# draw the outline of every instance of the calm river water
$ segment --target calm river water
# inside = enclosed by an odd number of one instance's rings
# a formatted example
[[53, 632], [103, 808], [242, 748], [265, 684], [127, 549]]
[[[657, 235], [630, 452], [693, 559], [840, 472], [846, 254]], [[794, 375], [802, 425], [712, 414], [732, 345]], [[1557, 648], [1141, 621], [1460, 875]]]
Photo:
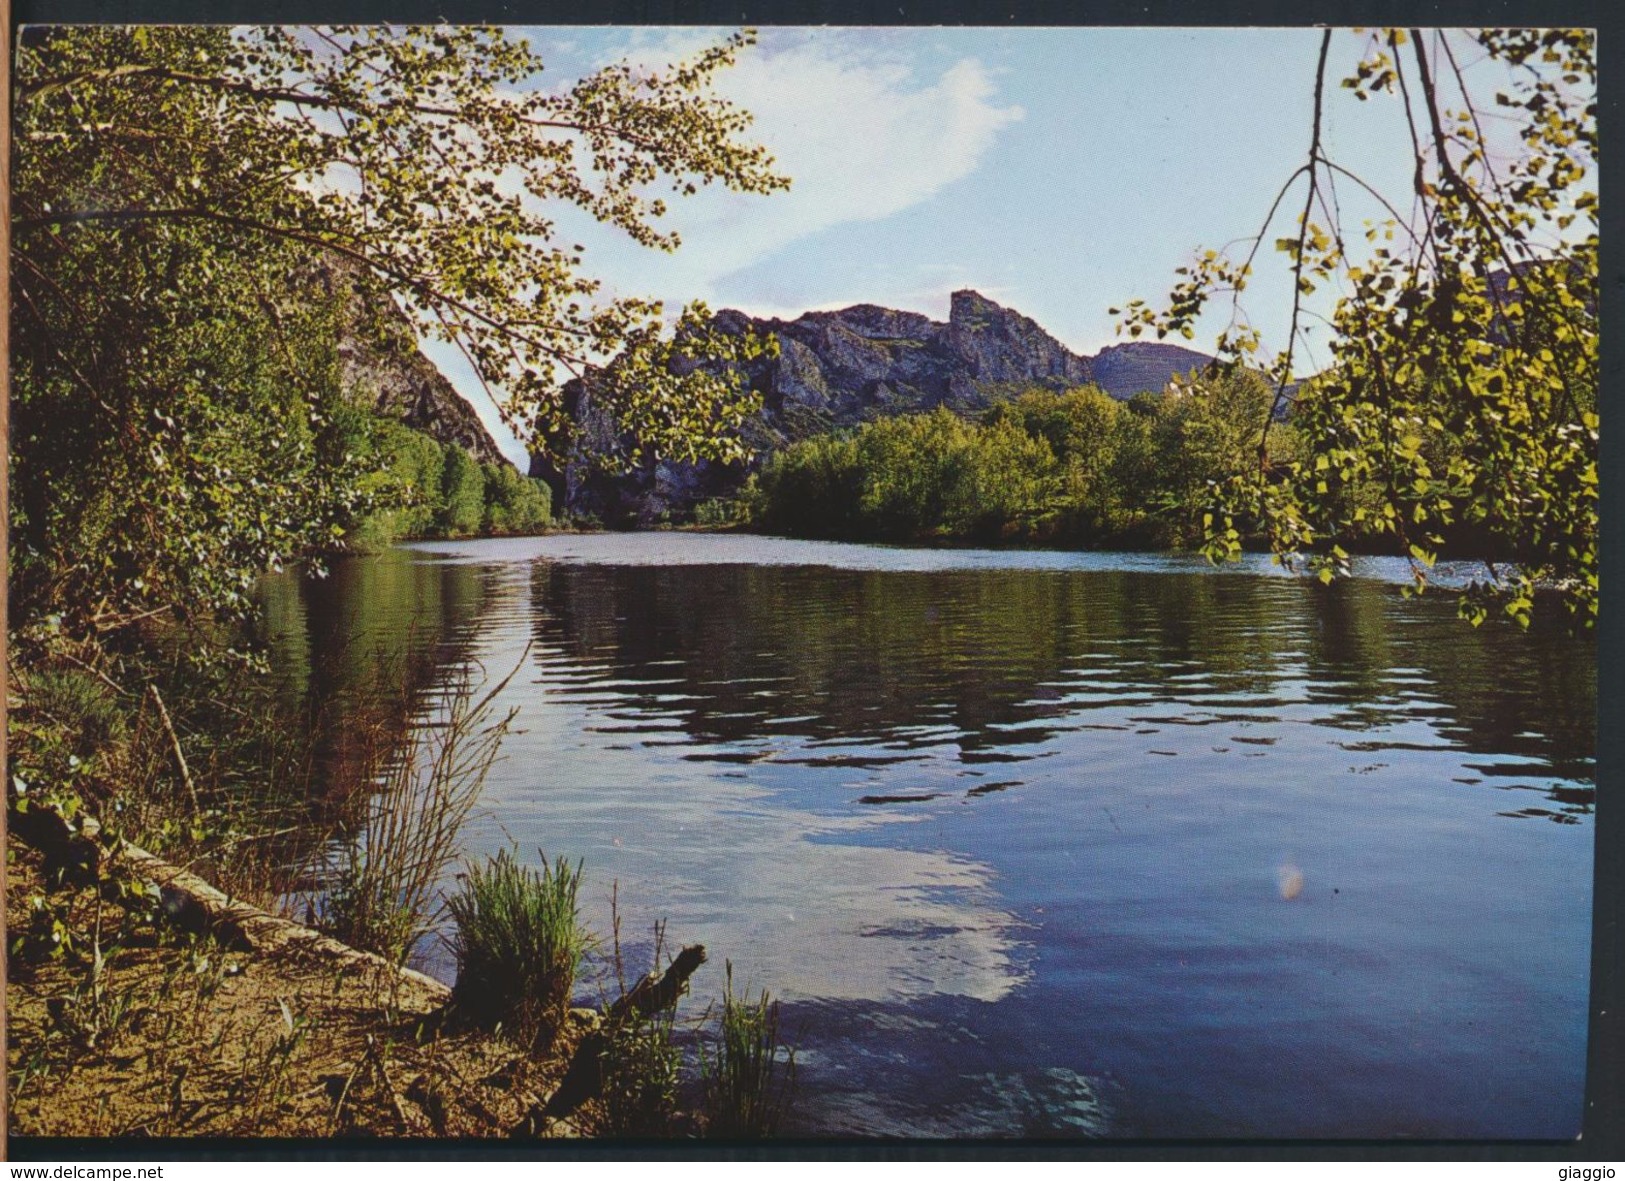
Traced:
[[[1403, 599], [1392, 567], [1368, 562], [1362, 577], [1326, 589], [1256, 565], [1214, 572], [1197, 560], [1141, 555], [919, 550], [655, 532], [420, 545], [342, 563], [326, 581], [275, 580], [267, 590], [275, 662], [292, 692], [330, 696], [380, 662], [402, 670], [423, 712], [456, 664], [475, 659], [497, 676], [524, 662], [504, 695], [521, 713], [465, 839], [470, 856], [510, 844], [586, 860], [588, 921], [607, 934], [613, 882], [628, 950], [646, 964], [652, 923], [664, 919], [671, 944], [704, 942], [712, 960], [695, 978], [694, 1014], [722, 990], [723, 967], [780, 997], [801, 1070], [793, 1133], [808, 1135], [1246, 1137], [1573, 1137], [1581, 1124], [1591, 923], [1596, 671], [1593, 645], [1552, 631], [1460, 624], [1448, 593]], [[439, 944], [423, 948], [423, 964], [449, 980], [455, 967]]]

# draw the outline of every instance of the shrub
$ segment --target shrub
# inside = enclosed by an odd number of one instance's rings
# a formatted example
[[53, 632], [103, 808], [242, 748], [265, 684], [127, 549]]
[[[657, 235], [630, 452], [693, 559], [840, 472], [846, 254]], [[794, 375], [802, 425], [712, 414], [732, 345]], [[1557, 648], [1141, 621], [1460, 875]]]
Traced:
[[498, 464], [481, 464], [485, 478], [485, 504], [484, 531], [489, 534], [525, 534], [540, 531], [547, 525], [551, 514], [551, 492], [545, 482], [527, 477], [505, 461]]
[[751, 522], [768, 530], [798, 536], [823, 537], [860, 537], [864, 531], [858, 517], [858, 502], [862, 492], [864, 474], [853, 437], [847, 435], [825, 435], [804, 440], [772, 455], [749, 494]]
[[442, 535], [450, 537], [468, 536], [478, 532], [484, 519], [485, 503], [485, 475], [480, 463], [460, 447], [453, 445], [445, 447], [441, 487], [441, 498], [436, 525]]
[[579, 921], [577, 896], [581, 880], [581, 862], [573, 868], [562, 858], [549, 864], [544, 855], [540, 872], [522, 865], [505, 849], [481, 865], [470, 866], [462, 890], [447, 903], [456, 927], [452, 942], [459, 967], [452, 1001], [465, 1016], [488, 1025], [505, 1024], [523, 1040], [544, 1048], [550, 1044], [564, 1018], [580, 962], [592, 940]]
[[683, 1056], [673, 1041], [674, 1011], [669, 1010], [646, 1017], [626, 1019], [611, 1028], [600, 1063], [602, 1084], [597, 1132], [604, 1135], [625, 1137], [669, 1135], [677, 1117], [677, 1095]]
[[705, 1055], [703, 1039], [701, 1045], [708, 1135], [732, 1139], [756, 1139], [775, 1135], [789, 1104], [794, 1085], [795, 1069], [793, 1048], [782, 1045], [779, 1039], [779, 1006], [764, 989], [754, 1001], [733, 995], [731, 962], [726, 965], [726, 988], [712, 1055]]
[[747, 522], [749, 518], [748, 507], [742, 499], [718, 497], [705, 500], [696, 504], [694, 510], [694, 523], [702, 527], [720, 529], [730, 528]]
[[431, 535], [441, 512], [447, 449], [434, 439], [399, 422], [374, 416], [370, 427], [370, 444], [380, 457], [381, 470], [363, 480], [362, 489], [371, 497], [372, 509], [346, 536], [346, 548], [362, 552], [377, 551], [398, 539]]
[[91, 673], [75, 669], [41, 668], [29, 672], [25, 702], [31, 710], [62, 727], [72, 738], [76, 755], [87, 758], [124, 736], [126, 721], [113, 689]]

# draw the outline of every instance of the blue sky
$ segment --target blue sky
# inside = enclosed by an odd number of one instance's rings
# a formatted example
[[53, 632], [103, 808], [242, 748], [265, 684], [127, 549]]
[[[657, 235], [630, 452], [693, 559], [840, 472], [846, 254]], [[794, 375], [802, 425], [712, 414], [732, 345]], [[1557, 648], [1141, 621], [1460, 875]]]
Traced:
[[[1088, 354], [1117, 339], [1108, 309], [1136, 296], [1157, 299], [1197, 248], [1220, 247], [1254, 233], [1280, 186], [1307, 153], [1318, 31], [1307, 29], [869, 29], [771, 28], [718, 81], [718, 90], [757, 116], [751, 136], [768, 146], [794, 183], [790, 193], [752, 198], [715, 190], [673, 201], [665, 222], [685, 238], [675, 255], [649, 250], [583, 218], [561, 218], [561, 232], [586, 246], [587, 270], [605, 281], [605, 292], [659, 297], [673, 309], [691, 299], [789, 319], [807, 310], [871, 302], [946, 318], [951, 290], [969, 286], [1032, 317], [1067, 345]], [[1358, 103], [1336, 85], [1365, 51], [1363, 37], [1341, 32], [1333, 40], [1324, 135], [1330, 152], [1409, 211], [1410, 144], [1397, 98]], [[547, 65], [541, 84], [556, 86], [621, 57], [652, 65], [690, 54], [731, 30], [538, 28], [524, 31]], [[1284, 259], [1268, 242], [1291, 231], [1302, 202], [1301, 189], [1272, 227], [1247, 307], [1270, 347], [1281, 347], [1290, 298]], [[488, 402], [446, 348], [431, 347], [433, 357], [492, 423]], [[1347, 228], [1379, 213], [1373, 203], [1348, 187], [1338, 193]], [[1211, 317], [1210, 332], [1191, 343], [1206, 348], [1226, 317]], [[518, 459], [523, 448], [500, 430], [498, 440]]]

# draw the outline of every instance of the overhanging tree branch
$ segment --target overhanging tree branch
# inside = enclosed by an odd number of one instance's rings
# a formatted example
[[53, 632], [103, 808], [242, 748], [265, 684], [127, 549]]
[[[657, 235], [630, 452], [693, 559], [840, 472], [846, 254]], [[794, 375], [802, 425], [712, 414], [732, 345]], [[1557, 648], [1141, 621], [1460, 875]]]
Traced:
[[1293, 263], [1294, 290], [1287, 343], [1271, 411], [1262, 428], [1258, 452], [1260, 471], [1267, 471], [1269, 464], [1268, 441], [1271, 424], [1284, 406], [1287, 388], [1290, 383], [1304, 282], [1303, 275], [1304, 254], [1307, 245], [1311, 214], [1318, 191], [1318, 169], [1322, 154], [1321, 147], [1322, 114], [1325, 73], [1332, 32], [1328, 27], [1323, 33], [1317, 64], [1314, 87], [1311, 142], [1307, 166], [1308, 186]]
[[[151, 210], [83, 210], [27, 218], [12, 223], [15, 234], [33, 232], [52, 225], [119, 224], [147, 221], [209, 221], [242, 230], [270, 235], [335, 253], [408, 287], [433, 304], [443, 304], [486, 325], [495, 332], [515, 338], [571, 368], [576, 375], [586, 359], [555, 348], [443, 292], [427, 280], [395, 268], [372, 255], [311, 232], [261, 222], [251, 218], [200, 208], [176, 208]], [[586, 338], [589, 334], [580, 330], [567, 330]], [[563, 327], [550, 327], [557, 332]]]

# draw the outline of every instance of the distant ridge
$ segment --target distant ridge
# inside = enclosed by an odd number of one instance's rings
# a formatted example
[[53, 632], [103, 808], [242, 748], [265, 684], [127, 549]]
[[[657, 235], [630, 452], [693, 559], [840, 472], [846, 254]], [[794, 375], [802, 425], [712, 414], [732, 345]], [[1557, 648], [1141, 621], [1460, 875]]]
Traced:
[[[1171, 378], [1211, 362], [1211, 356], [1170, 344], [1140, 341], [1108, 347], [1093, 357], [1073, 353], [1033, 320], [967, 288], [952, 293], [948, 321], [865, 303], [829, 312], [808, 312], [791, 321], [757, 318], [733, 309], [717, 312], [713, 322], [724, 332], [772, 336], [778, 342], [778, 357], [760, 359], [746, 368], [750, 384], [763, 394], [763, 408], [745, 424], [744, 435], [760, 457], [792, 441], [882, 417], [946, 407], [962, 414], [974, 414], [1033, 385], [1058, 390], [1094, 383], [1121, 401], [1143, 391], [1160, 392]], [[699, 501], [736, 491], [750, 469], [737, 465], [650, 463], [629, 475], [610, 477], [593, 470], [589, 454], [609, 443], [609, 419], [592, 404], [590, 381], [566, 386], [565, 408], [578, 422], [578, 451], [561, 467], [537, 456], [530, 472], [553, 486], [554, 503], [573, 513], [594, 515], [607, 524], [647, 524], [689, 511]]]

